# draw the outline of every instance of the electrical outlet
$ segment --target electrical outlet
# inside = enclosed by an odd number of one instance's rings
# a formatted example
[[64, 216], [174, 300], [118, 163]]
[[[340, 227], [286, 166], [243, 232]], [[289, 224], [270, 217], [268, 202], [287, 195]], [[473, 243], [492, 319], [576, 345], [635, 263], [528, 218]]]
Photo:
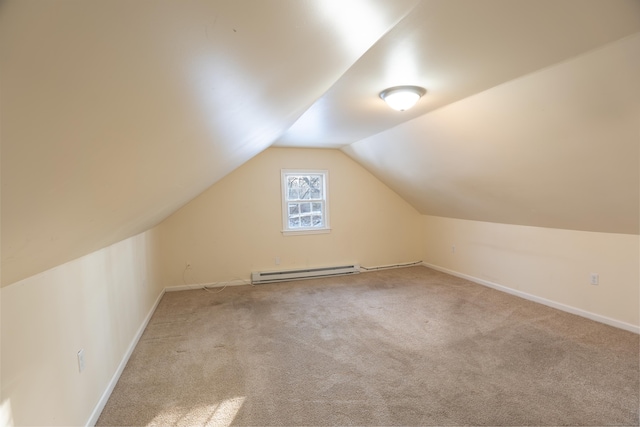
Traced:
[[274, 261], [275, 263], [275, 265], [280, 265], [281, 259], [280, 261], [280, 257], [275, 257]]
[[186, 267], [184, 268], [189, 269], [191, 268], [191, 264], [188, 262], [186, 262]]
[[591, 273], [590, 276], [590, 281], [591, 285], [598, 285], [599, 283], [599, 275], [596, 273]]
[[85, 367], [84, 350], [85, 349], [82, 349], [78, 351], [77, 356], [79, 372], [82, 373]]
[[455, 253], [456, 251], [456, 247], [457, 246], [453, 245], [451, 247], [451, 253]]

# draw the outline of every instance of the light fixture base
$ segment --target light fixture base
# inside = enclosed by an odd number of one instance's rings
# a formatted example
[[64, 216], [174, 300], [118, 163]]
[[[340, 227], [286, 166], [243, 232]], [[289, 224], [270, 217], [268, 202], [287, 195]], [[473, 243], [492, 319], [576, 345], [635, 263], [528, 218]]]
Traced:
[[404, 111], [412, 107], [427, 92], [424, 88], [417, 86], [406, 85], [404, 86], [397, 86], [391, 87], [380, 92], [379, 96], [392, 108], [399, 111]]

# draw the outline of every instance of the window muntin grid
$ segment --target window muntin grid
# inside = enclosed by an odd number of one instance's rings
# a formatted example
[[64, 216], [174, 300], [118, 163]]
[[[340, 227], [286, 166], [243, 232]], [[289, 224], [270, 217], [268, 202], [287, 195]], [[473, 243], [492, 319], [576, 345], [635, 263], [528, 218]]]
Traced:
[[328, 228], [327, 201], [327, 171], [282, 171], [283, 184], [283, 225], [285, 231], [323, 230]]

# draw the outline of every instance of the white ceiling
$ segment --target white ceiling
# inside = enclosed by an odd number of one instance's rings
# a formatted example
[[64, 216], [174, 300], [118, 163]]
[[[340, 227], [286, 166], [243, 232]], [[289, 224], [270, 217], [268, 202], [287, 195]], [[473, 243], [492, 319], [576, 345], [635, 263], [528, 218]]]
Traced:
[[633, 234], [640, 233], [640, 32], [606, 47], [511, 81], [345, 147], [344, 151], [356, 159], [420, 211], [436, 216], [564, 229]]
[[[407, 188], [405, 178], [414, 174], [417, 183], [434, 177], [414, 172], [426, 167], [433, 145], [420, 145], [422, 127], [409, 119], [425, 120], [455, 102], [593, 50], [640, 31], [640, 2], [636, 0], [266, 0], [184, 1], [154, 0], [89, 2], [82, 0], [0, 1], [0, 135], [2, 146], [2, 284], [8, 284], [151, 228], [221, 178], [269, 146], [341, 147], [424, 213], [475, 218], [469, 206], [455, 201], [467, 192], [446, 194], [443, 187]], [[389, 110], [377, 96], [383, 88], [400, 84], [419, 84], [429, 91], [415, 109], [402, 113]], [[395, 131], [410, 139], [401, 146], [416, 164], [408, 170], [389, 138], [396, 138]], [[532, 217], [485, 212], [481, 219], [529, 224]], [[443, 185], [455, 179], [456, 152], [450, 152], [449, 169], [439, 168]], [[544, 223], [552, 227], [565, 226], [552, 215]], [[493, 189], [507, 206], [510, 192]], [[549, 147], [536, 158], [554, 156], [554, 147]], [[517, 204], [535, 204], [540, 200], [523, 198]], [[603, 228], [586, 222], [582, 229]], [[483, 191], [475, 189], [474, 204]], [[384, 158], [398, 161], [381, 164]], [[577, 183], [562, 190], [579, 188]]]
[[[295, 146], [339, 148], [474, 94], [572, 57], [640, 30], [640, 1], [568, 0], [424, 0], [370, 49], [276, 142], [276, 146]], [[378, 96], [383, 89], [400, 85], [418, 85], [427, 89], [428, 93], [414, 109], [404, 112], [391, 112]]]

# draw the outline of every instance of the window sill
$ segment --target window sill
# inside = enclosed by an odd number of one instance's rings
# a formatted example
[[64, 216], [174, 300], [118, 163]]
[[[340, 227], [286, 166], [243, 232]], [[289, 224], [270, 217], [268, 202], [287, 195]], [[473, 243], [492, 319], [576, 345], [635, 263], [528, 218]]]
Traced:
[[323, 228], [321, 229], [312, 229], [290, 230], [282, 230], [282, 234], [285, 236], [306, 235], [317, 234], [326, 234], [331, 232], [331, 228]]

